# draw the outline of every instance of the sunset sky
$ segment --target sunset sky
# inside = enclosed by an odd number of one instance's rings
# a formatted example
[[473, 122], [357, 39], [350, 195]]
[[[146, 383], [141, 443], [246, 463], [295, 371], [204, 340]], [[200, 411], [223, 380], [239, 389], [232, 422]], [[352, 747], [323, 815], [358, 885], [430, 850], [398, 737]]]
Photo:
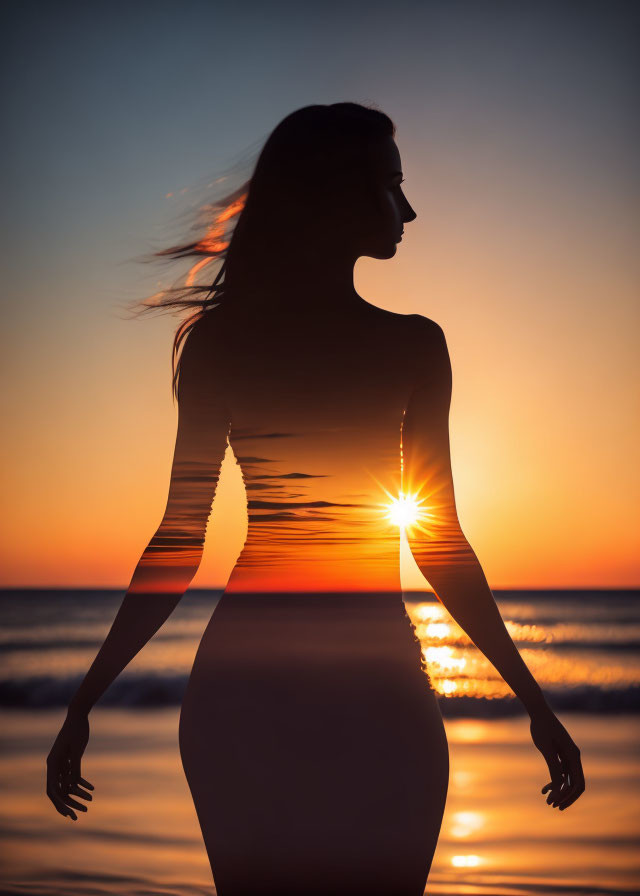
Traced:
[[[124, 306], [167, 284], [168, 269], [141, 265], [134, 259], [187, 233], [189, 208], [197, 205], [204, 187], [256, 150], [283, 116], [303, 105], [347, 101], [376, 104], [396, 122], [407, 197], [417, 213], [392, 261], [359, 260], [355, 287], [369, 302], [403, 314], [418, 313], [436, 320], [446, 333], [453, 369], [451, 424], [452, 460], [459, 518], [493, 588], [637, 586], [640, 582], [638, 524], [638, 318], [637, 7], [625, 2], [517, 2], [279, 3], [157, 2], [33, 3], [7, 3], [3, 105], [3, 243], [6, 255], [3, 295], [3, 525], [1, 586], [127, 586], [140, 555], [160, 522], [166, 502], [177, 415], [171, 396], [171, 339], [180, 319], [168, 316], [128, 319]], [[224, 586], [244, 540], [247, 513], [239, 469], [228, 451], [210, 523], [204, 560], [193, 586]], [[407, 589], [427, 586], [406, 555], [402, 582]]]

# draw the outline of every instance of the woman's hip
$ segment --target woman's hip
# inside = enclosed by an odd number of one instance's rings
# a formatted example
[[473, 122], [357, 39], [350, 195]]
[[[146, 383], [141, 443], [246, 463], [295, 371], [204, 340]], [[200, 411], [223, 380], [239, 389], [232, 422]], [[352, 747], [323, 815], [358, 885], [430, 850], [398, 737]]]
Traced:
[[418, 639], [400, 598], [334, 597], [293, 597], [289, 595], [235, 595], [219, 603], [199, 647], [183, 704], [182, 725], [192, 716], [201, 724], [216, 726], [216, 738], [227, 737], [232, 745], [236, 733], [254, 726], [276, 742], [302, 746], [311, 755], [322, 749], [344, 750], [354, 743], [369, 739], [385, 744], [389, 738], [410, 748], [411, 739], [442, 736], [444, 731], [437, 700], [425, 671]]

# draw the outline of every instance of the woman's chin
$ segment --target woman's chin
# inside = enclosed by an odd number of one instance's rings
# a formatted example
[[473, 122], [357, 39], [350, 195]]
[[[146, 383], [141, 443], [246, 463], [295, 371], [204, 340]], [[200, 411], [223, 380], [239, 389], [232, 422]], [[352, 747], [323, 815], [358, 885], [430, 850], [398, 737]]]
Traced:
[[381, 260], [393, 258], [397, 251], [397, 245], [394, 241], [383, 246], [373, 248], [363, 253], [366, 256]]

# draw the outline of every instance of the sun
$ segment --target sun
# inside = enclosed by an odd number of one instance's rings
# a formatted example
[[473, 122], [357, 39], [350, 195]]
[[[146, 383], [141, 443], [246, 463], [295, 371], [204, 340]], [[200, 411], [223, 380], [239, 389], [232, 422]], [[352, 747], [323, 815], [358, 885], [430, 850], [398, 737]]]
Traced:
[[422, 514], [421, 501], [418, 501], [415, 495], [406, 495], [400, 491], [399, 496], [392, 499], [387, 508], [389, 520], [402, 529], [414, 524], [421, 518]]

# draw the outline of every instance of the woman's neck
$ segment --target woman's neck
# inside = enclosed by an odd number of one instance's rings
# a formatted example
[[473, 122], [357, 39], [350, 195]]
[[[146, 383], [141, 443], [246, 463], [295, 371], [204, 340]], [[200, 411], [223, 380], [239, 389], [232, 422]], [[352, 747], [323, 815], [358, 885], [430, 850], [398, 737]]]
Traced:
[[281, 266], [282, 275], [277, 283], [271, 286], [269, 304], [288, 307], [292, 306], [301, 312], [315, 310], [322, 311], [334, 308], [338, 311], [366, 304], [356, 291], [354, 284], [354, 267], [356, 259], [347, 257], [319, 257], [307, 258], [299, 257], [289, 258]]

